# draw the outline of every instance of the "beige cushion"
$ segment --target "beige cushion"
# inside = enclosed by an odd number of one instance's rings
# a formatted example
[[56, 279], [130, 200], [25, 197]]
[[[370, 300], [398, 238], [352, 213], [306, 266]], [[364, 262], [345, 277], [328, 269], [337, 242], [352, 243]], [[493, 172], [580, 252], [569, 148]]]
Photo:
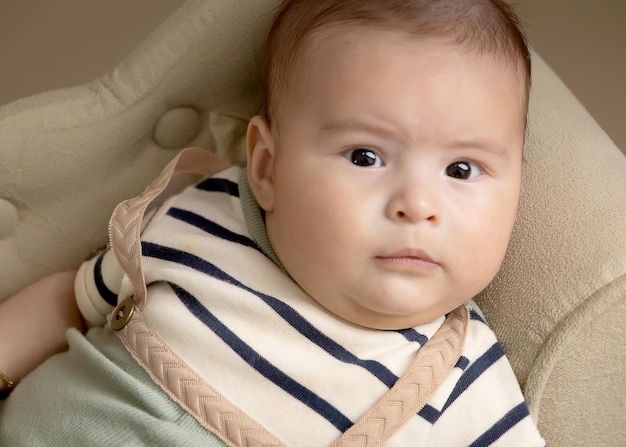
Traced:
[[[183, 146], [201, 146], [241, 162], [246, 121], [259, 107], [258, 57], [276, 0], [241, 0], [237, 2], [199, 0], [187, 2], [134, 52], [106, 76], [86, 85], [37, 95], [0, 107], [0, 300], [45, 273], [76, 267], [91, 250], [106, 242], [107, 219], [116, 203], [139, 192], [167, 161]], [[505, 347], [542, 432], [551, 446], [626, 446], [626, 236], [626, 159], [545, 63], [536, 55], [522, 202], [517, 226], [502, 272], [478, 300]]]
[[493, 283], [477, 300], [504, 346], [527, 397], [532, 413], [538, 418], [541, 431], [551, 446], [613, 446], [626, 445], [626, 195], [626, 159], [562, 83], [540, 58], [535, 56], [528, 141], [525, 150], [525, 170], [522, 199], [517, 224], [503, 268]]

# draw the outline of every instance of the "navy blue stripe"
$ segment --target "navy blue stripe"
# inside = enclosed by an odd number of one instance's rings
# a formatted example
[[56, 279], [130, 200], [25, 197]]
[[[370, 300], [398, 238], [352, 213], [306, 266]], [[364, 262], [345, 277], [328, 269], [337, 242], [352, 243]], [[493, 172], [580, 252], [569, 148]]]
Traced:
[[470, 360], [466, 357], [461, 355], [455, 366], [456, 367], [462, 370], [465, 370], [468, 366], [470, 362]]
[[510, 411], [499, 421], [469, 446], [470, 447], [481, 447], [490, 446], [500, 438], [508, 431], [527, 416], [529, 416], [529, 412], [525, 403], [521, 403]]
[[488, 350], [471, 365], [467, 369], [460, 378], [443, 408], [443, 412], [447, 408], [475, 381], [488, 369], [505, 354], [499, 343], [495, 342], [493, 346]]
[[479, 321], [485, 324], [486, 324], [486, 321], [481, 317], [479, 313], [472, 309], [471, 311], [470, 309], [470, 317], [472, 320]]
[[237, 243], [246, 246], [257, 249], [259, 248], [251, 239], [247, 237], [234, 232], [218, 224], [190, 211], [172, 207], [168, 210], [167, 215], [196, 227], [206, 232], [222, 239]]
[[235, 197], [239, 197], [239, 192], [238, 185], [234, 182], [230, 180], [226, 179], [212, 177], [204, 180], [195, 186], [196, 188], [204, 191], [213, 192], [224, 192], [230, 195]]
[[117, 295], [108, 288], [104, 282], [102, 271], [102, 264], [104, 255], [109, 251], [107, 250], [99, 255], [96, 261], [94, 268], [94, 279], [97, 290], [100, 295], [106, 302], [112, 306], [117, 306]]
[[342, 362], [359, 366], [366, 370], [390, 388], [394, 385], [398, 378], [395, 374], [379, 362], [371, 360], [362, 360], [321, 332], [291, 307], [279, 300], [273, 297], [254, 290], [243, 284], [209, 262], [190, 253], [143, 241], [142, 245], [143, 255], [181, 264], [241, 288], [259, 297], [296, 330], [329, 354]]
[[439, 419], [441, 415], [441, 411], [426, 403], [423, 408], [418, 412], [418, 415], [429, 423], [433, 424]]
[[440, 417], [442, 413], [441, 411], [426, 403], [424, 406], [418, 413], [419, 416], [426, 421], [432, 424], [436, 423]]
[[424, 346], [427, 341], [428, 343], [428, 337], [420, 333], [412, 328], [408, 328], [410, 329], [397, 330], [398, 333], [405, 337], [408, 341], [412, 342], [416, 342], [422, 346]]
[[219, 337], [238, 355], [248, 364], [270, 381], [326, 419], [342, 433], [352, 426], [353, 422], [327, 401], [299, 383], [283, 372], [262, 356], [241, 339], [218, 319], [193, 296], [185, 290], [174, 284], [170, 284], [175, 293], [187, 308]]
[[447, 401], [441, 411], [431, 408], [424, 407], [418, 414], [427, 421], [433, 424], [438, 420], [441, 415], [471, 384], [504, 355], [504, 352], [497, 341], [494, 345], [465, 370], [449, 396]]

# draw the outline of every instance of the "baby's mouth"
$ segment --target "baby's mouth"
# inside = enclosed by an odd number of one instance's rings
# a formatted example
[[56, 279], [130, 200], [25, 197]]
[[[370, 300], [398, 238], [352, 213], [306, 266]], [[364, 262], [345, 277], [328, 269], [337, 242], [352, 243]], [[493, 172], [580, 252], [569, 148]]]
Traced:
[[392, 269], [396, 269], [422, 272], [433, 271], [440, 267], [439, 263], [435, 261], [425, 252], [419, 249], [403, 249], [392, 253], [376, 257], [376, 261], [383, 266]]

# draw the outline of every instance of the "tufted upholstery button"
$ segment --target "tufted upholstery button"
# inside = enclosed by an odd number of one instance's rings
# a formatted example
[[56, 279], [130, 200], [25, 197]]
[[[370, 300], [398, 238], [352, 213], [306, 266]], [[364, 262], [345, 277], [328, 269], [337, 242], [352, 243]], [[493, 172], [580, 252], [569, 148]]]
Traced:
[[193, 107], [189, 106], [184, 106], [170, 110], [156, 123], [153, 134], [153, 138], [156, 144], [167, 149], [178, 149], [189, 145], [199, 133], [201, 120], [199, 111]]
[[130, 321], [133, 315], [135, 307], [134, 299], [130, 297], [121, 302], [113, 311], [111, 318], [111, 327], [114, 331], [118, 331], [124, 328]]
[[15, 205], [9, 201], [5, 199], [0, 199], [0, 240], [5, 239], [12, 235], [16, 232], [18, 223], [18, 211]]

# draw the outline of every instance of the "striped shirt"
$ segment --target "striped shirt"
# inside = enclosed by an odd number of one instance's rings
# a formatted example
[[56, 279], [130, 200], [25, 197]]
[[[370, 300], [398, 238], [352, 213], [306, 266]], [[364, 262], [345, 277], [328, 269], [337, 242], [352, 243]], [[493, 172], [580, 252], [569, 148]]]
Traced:
[[[258, 225], [249, 231], [251, 219], [240, 203], [250, 199], [245, 177], [240, 168], [230, 168], [168, 200], [152, 215], [142, 234], [143, 263], [149, 298], [143, 315], [162, 338], [190, 367], [229, 400], [289, 446], [329, 446], [390, 389], [411, 363], [418, 351], [441, 326], [444, 318], [406, 330], [382, 331], [355, 326], [333, 316], [311, 299], [283, 270], [264, 241], [260, 242]], [[463, 352], [453, 371], [421, 410], [384, 445], [391, 446], [545, 446], [531, 418], [515, 376], [493, 333], [478, 314], [473, 311]], [[133, 294], [111, 252], [107, 251], [80, 267], [77, 291], [78, 304], [88, 320], [99, 325], [117, 302]]]

